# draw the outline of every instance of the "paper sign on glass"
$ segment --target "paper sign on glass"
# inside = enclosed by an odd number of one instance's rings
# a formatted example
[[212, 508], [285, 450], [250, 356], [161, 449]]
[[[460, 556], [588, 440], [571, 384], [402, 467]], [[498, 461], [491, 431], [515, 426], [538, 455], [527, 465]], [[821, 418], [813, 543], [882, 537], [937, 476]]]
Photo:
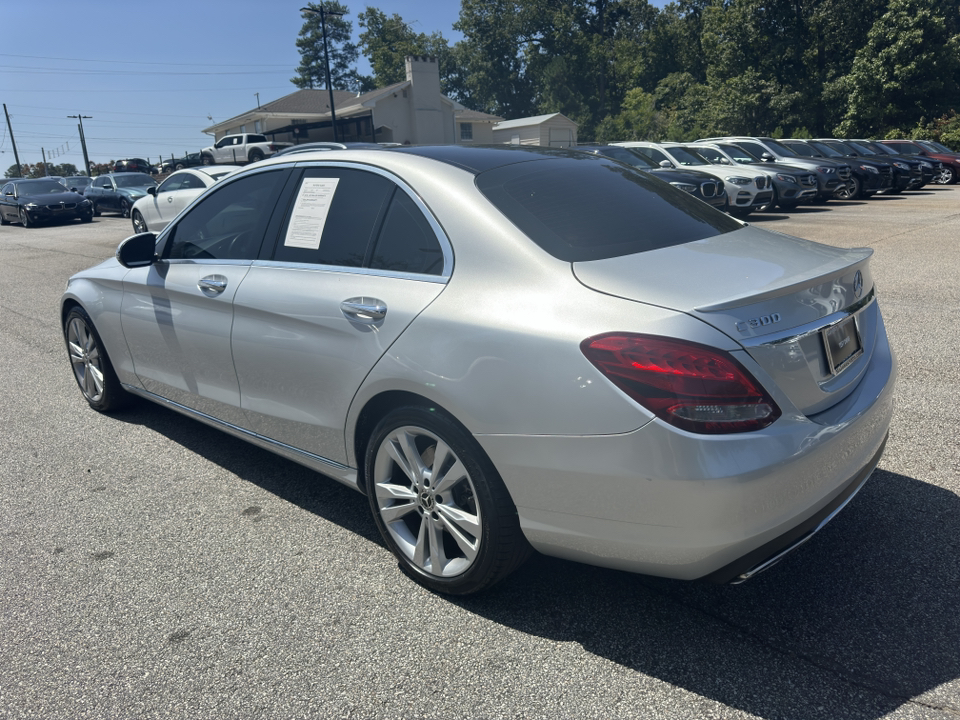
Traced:
[[284, 242], [285, 246], [315, 250], [319, 248], [329, 209], [340, 178], [309, 178], [303, 180], [287, 230]]

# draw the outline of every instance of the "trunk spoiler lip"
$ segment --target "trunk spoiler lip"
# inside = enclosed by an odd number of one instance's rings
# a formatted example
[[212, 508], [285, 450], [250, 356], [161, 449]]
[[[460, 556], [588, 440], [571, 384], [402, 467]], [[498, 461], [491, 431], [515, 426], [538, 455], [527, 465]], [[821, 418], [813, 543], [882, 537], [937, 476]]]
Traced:
[[871, 248], [856, 248], [848, 250], [851, 254], [859, 252], [860, 257], [849, 263], [849, 255], [842, 259], [846, 261], [816, 276], [806, 278], [801, 281], [768, 289], [759, 293], [755, 292], [727, 299], [720, 302], [695, 308], [695, 312], [706, 313], [721, 312], [765, 301], [826, 282], [836, 276], [838, 272], [847, 270], [863, 263], [871, 257], [875, 251]]

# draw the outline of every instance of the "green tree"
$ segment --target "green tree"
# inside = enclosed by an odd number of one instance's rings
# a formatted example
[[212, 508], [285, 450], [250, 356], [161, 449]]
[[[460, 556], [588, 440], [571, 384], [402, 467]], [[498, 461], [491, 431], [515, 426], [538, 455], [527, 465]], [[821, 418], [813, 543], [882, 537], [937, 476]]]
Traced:
[[456, 96], [462, 82], [459, 67], [454, 60], [453, 52], [445, 38], [438, 31], [429, 35], [414, 32], [399, 14], [388, 16], [377, 8], [369, 7], [358, 16], [358, 25], [363, 29], [359, 37], [359, 49], [368, 60], [373, 71], [371, 76], [358, 76], [361, 92], [405, 81], [405, 59], [408, 55], [437, 57], [439, 67], [442, 93]]
[[304, 19], [296, 44], [301, 57], [300, 65], [296, 69], [297, 75], [290, 81], [299, 88], [327, 87], [323, 37], [319, 12], [322, 7], [326, 14], [324, 19], [330, 63], [330, 81], [334, 89], [358, 90], [360, 85], [358, 74], [354, 67], [359, 55], [357, 46], [350, 41], [352, 33], [352, 23], [336, 15], [345, 15], [350, 12], [346, 5], [336, 0], [327, 0], [321, 3], [308, 2], [305, 7], [318, 12], [301, 14]]
[[888, 11], [875, 22], [869, 31], [866, 44], [858, 51], [851, 71], [842, 84], [847, 93], [846, 113], [837, 130], [845, 136], [883, 135], [888, 128], [913, 126], [923, 118], [938, 116], [960, 105], [960, 35], [951, 35], [946, 18], [936, 10], [936, 6], [927, 0], [891, 0]]

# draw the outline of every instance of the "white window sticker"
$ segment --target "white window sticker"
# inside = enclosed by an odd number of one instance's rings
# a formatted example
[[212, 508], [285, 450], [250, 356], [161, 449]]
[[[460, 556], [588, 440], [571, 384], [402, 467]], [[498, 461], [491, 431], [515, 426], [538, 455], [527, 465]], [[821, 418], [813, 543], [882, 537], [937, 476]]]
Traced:
[[307, 178], [302, 183], [287, 230], [284, 242], [285, 246], [315, 250], [319, 248], [329, 209], [340, 178]]

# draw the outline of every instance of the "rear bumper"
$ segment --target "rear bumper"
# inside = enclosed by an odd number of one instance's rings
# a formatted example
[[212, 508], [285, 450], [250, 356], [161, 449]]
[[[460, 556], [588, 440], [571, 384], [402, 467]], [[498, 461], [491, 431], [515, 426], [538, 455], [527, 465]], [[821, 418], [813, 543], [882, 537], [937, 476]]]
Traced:
[[476, 436], [500, 472], [516, 504], [524, 534], [538, 552], [603, 567], [674, 578], [728, 581], [754, 569], [816, 528], [863, 484], [882, 454], [892, 415], [896, 364], [884, 335], [880, 334], [869, 369], [852, 394], [835, 408], [811, 419], [784, 407], [784, 417], [762, 432], [712, 436], [686, 434], [655, 419], [634, 432], [604, 436]]

